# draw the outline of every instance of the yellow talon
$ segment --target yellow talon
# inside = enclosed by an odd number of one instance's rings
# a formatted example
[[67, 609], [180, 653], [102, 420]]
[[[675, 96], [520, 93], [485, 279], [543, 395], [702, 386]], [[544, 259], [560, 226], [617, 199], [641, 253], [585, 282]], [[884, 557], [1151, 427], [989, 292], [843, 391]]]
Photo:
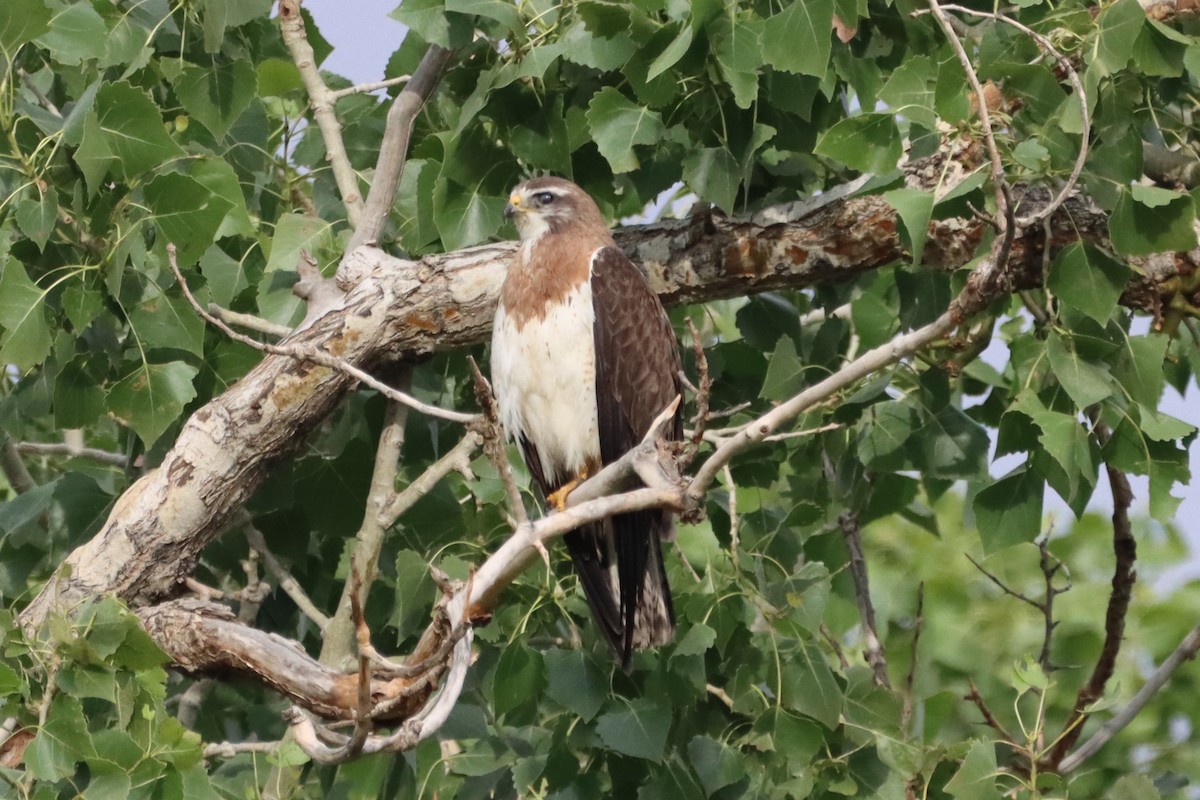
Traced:
[[570, 493], [588, 478], [588, 469], [583, 469], [577, 477], [571, 480], [550, 494], [547, 498], [547, 503], [560, 513], [565, 510], [567, 506], [567, 499]]

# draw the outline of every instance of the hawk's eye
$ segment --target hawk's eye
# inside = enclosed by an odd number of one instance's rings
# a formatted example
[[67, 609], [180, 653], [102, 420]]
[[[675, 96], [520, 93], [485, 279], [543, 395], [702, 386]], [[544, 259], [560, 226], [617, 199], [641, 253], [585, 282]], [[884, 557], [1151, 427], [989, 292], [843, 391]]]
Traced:
[[551, 204], [555, 200], [555, 195], [550, 192], [542, 192], [535, 195], [535, 199], [539, 205], [544, 206]]

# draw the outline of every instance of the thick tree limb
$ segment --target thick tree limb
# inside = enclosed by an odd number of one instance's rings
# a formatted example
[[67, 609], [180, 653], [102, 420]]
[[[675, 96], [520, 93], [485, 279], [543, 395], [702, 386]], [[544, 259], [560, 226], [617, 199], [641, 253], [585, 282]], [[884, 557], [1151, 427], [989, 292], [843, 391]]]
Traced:
[[[201, 408], [185, 423], [163, 462], [124, 493], [97, 536], [68, 556], [61, 573], [22, 612], [23, 623], [37, 625], [57, 599], [70, 606], [97, 594], [113, 593], [136, 604], [170, 595], [191, 570], [202, 548], [215, 537], [276, 464], [302, 447], [309, 433], [330, 414], [354, 383], [347, 375], [282, 356], [269, 356], [221, 396]], [[895, 211], [880, 197], [838, 199], [801, 220], [788, 217], [786, 208], [762, 225], [763, 215], [737, 221], [709, 216], [617, 231], [618, 241], [645, 269], [652, 284], [667, 303], [695, 302], [787, 287], [798, 288], [852, 276], [905, 258]], [[488, 335], [497, 293], [513, 243], [479, 246], [414, 262], [391, 258], [372, 248], [359, 248], [345, 258], [353, 287], [336, 307], [284, 342], [322, 351], [366, 370], [386, 360], [403, 360], [480, 341]], [[931, 223], [925, 261], [938, 268], [958, 267], [972, 258], [984, 231], [981, 221], [949, 219]], [[1105, 215], [1075, 196], [1052, 219], [1051, 251], [1081, 238], [1104, 244]], [[947, 332], [979, 306], [961, 303], [933, 329], [904, 335], [861, 365], [862, 373], [846, 377], [844, 386]], [[1131, 285], [1122, 299], [1130, 305], [1154, 310], [1164, 304], [1162, 285], [1176, 274], [1176, 254], [1143, 259], [1137, 266], [1146, 277]], [[1017, 289], [1041, 279], [1044, 240], [1040, 231], [1015, 239], [1007, 277]], [[937, 186], [950, 154], [944, 153], [910, 166], [910, 183]], [[796, 413], [794, 404], [769, 417], [766, 430], [740, 433], [726, 446], [749, 447]], [[804, 408], [830, 394], [829, 378], [796, 399]], [[702, 491], [716, 475], [702, 472], [696, 488]], [[1029, 192], [1021, 202], [1036, 203], [1045, 193]], [[1197, 254], [1187, 253], [1179, 259], [1198, 262]]]

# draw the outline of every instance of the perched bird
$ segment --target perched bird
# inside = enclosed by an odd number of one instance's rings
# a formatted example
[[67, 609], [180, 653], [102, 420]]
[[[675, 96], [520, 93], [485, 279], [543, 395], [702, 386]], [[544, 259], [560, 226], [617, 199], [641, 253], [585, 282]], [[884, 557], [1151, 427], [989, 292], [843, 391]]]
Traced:
[[[521, 182], [512, 192], [504, 214], [515, 221], [522, 242], [504, 283], [494, 322], [490, 372], [505, 434], [518, 442], [531, 474], [550, 504], [561, 510], [571, 489], [638, 444], [656, 418], [681, 394], [680, 358], [674, 333], [661, 303], [629, 258], [617, 247], [595, 202], [574, 183], [549, 176]], [[669, 643], [675, 632], [674, 614], [659, 541], [673, 534], [671, 513], [656, 509], [619, 515], [578, 529], [564, 537], [592, 614], [623, 668], [628, 670], [633, 650]], [[682, 438], [682, 416], [677, 412], [666, 433], [669, 438]]]

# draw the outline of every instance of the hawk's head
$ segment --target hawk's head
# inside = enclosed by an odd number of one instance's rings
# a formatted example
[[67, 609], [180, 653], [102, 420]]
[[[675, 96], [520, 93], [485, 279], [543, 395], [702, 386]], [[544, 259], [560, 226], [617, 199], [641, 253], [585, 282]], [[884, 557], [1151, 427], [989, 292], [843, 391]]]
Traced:
[[526, 181], [514, 187], [504, 211], [505, 217], [513, 219], [522, 241], [533, 241], [548, 233], [560, 233], [575, 226], [581, 226], [585, 229], [597, 228], [602, 231], [607, 231], [607, 226], [595, 202], [577, 185], [564, 179], [553, 177], [538, 177]]

